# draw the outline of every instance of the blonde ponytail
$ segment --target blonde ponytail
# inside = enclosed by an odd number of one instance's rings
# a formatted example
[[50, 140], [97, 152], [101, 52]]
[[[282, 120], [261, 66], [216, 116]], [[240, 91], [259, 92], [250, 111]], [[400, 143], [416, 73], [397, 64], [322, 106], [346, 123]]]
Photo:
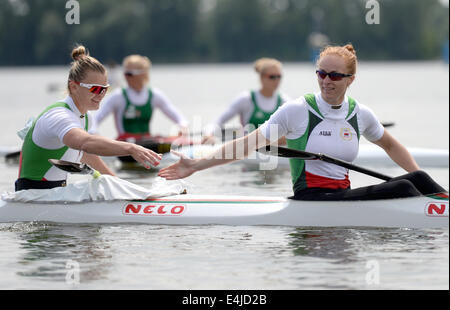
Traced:
[[272, 67], [276, 67], [281, 70], [282, 68], [282, 63], [279, 61], [275, 59], [271, 58], [260, 58], [254, 62], [254, 67], [255, 71], [261, 75], [269, 68]]
[[71, 63], [71, 67], [69, 73], [69, 80], [80, 82], [85, 78], [88, 71], [98, 72], [102, 74], [106, 74], [106, 69], [98, 60], [91, 56], [89, 56], [89, 53], [86, 48], [82, 45], [78, 45], [72, 50], [71, 55], [73, 62]]

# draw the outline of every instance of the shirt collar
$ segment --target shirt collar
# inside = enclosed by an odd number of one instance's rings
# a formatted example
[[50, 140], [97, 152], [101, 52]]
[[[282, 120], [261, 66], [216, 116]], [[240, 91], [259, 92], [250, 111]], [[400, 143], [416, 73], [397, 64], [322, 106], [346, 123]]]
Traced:
[[320, 92], [316, 94], [316, 99], [318, 106], [319, 109], [323, 115], [325, 117], [333, 119], [341, 119], [346, 117], [348, 110], [348, 100], [347, 96], [345, 96], [340, 109], [333, 109], [330, 104], [327, 103], [322, 97]]
[[268, 99], [272, 99], [278, 96], [278, 93], [276, 92], [275, 91], [271, 97], [267, 97], [262, 94], [261, 91], [262, 90], [257, 90], [259, 91], [255, 91], [255, 93], [258, 97]]
[[76, 115], [77, 117], [82, 118], [84, 117], [84, 114], [80, 114], [82, 113], [79, 111], [72, 98], [69, 94], [63, 101], [67, 104], [68, 104], [71, 109]]
[[148, 89], [147, 87], [143, 87], [140, 91], [138, 91], [130, 87], [127, 87], [127, 91], [128, 93], [132, 93], [138, 96], [143, 94], [144, 93], [148, 93]]

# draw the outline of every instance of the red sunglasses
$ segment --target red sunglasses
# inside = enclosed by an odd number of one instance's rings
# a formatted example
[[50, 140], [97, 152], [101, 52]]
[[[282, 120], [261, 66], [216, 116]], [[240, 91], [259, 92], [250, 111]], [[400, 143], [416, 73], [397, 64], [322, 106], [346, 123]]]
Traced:
[[321, 70], [316, 70], [316, 74], [322, 79], [325, 79], [327, 75], [333, 81], [339, 81], [343, 79], [345, 77], [350, 77], [353, 75], [351, 74], [345, 74], [341, 73], [333, 72], [328, 73], [328, 72]]
[[98, 94], [102, 94], [106, 92], [110, 85], [89, 84], [77, 82], [78, 81], [72, 81], [81, 87], [88, 88], [91, 93]]

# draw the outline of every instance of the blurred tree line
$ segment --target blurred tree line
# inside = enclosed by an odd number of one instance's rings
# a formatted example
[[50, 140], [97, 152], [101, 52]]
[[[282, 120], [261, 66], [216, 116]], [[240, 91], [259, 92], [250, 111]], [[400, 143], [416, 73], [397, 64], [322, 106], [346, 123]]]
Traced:
[[80, 24], [66, 24], [66, 0], [0, 0], [0, 65], [40, 65], [65, 64], [70, 61], [69, 52], [76, 42], [88, 47], [92, 55], [104, 62], [113, 61], [120, 63], [124, 56], [134, 53], [145, 54], [157, 63], [178, 62], [248, 62], [262, 56], [276, 57], [283, 61], [306, 61], [310, 59], [312, 32], [325, 35], [329, 43], [338, 44], [353, 43], [362, 60], [436, 59], [440, 57], [443, 44], [448, 41], [449, 16], [448, 5], [444, 5], [442, 0], [378, 0], [380, 11], [380, 24], [366, 24], [367, 0], [78, 0], [80, 8]]

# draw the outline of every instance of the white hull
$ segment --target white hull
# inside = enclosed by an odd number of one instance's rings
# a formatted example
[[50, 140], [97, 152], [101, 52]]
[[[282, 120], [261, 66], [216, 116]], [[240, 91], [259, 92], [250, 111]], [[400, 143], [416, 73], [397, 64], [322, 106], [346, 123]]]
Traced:
[[[420, 167], [449, 167], [449, 151], [442, 149], [412, 148], [408, 148], [408, 149]], [[396, 165], [381, 148], [375, 145], [361, 144], [360, 147], [358, 157], [353, 163], [357, 165], [380, 166], [396, 166]], [[253, 168], [258, 168], [262, 170], [272, 170], [278, 168], [289, 168], [289, 159], [287, 158], [269, 156], [256, 152], [248, 156], [250, 157], [237, 162]], [[211, 151], [218, 146], [202, 145], [195, 145], [193, 146], [183, 147], [178, 151], [191, 158], [199, 158], [211, 152]], [[166, 162], [176, 161], [178, 157], [169, 154], [164, 157]]]
[[6, 202], [0, 199], [0, 222], [19, 222], [38, 221], [64, 223], [134, 223], [180, 225], [208, 225], [212, 224], [227, 225], [264, 225], [320, 227], [395, 227], [418, 228], [443, 228], [448, 227], [448, 198], [424, 197], [370, 201], [334, 202], [295, 201], [283, 198], [273, 197], [225, 196], [200, 195], [179, 195], [145, 201], [121, 201], [57, 204]]

